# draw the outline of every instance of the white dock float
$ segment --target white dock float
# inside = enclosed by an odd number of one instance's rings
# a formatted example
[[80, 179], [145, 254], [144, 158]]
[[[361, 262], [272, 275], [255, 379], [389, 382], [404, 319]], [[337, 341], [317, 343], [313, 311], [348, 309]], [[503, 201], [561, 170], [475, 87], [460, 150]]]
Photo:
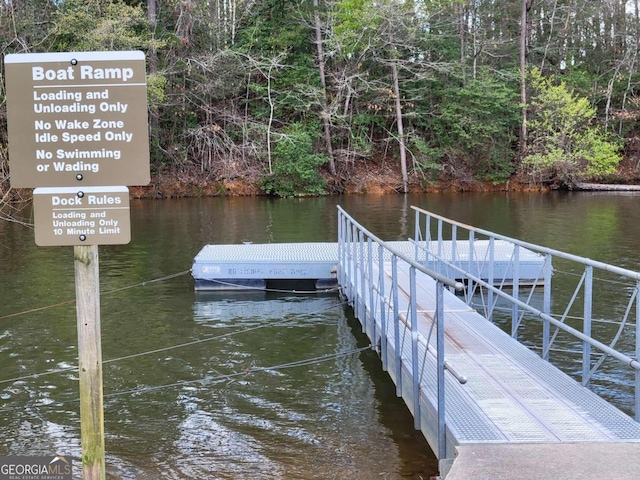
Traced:
[[[309, 243], [234, 244], [220, 245], [209, 244], [203, 247], [194, 259], [192, 269], [196, 290], [267, 289], [268, 283], [289, 282], [297, 287], [320, 290], [337, 287], [338, 243], [324, 242]], [[385, 242], [391, 247], [429, 266], [430, 260], [438, 256], [484, 280], [489, 280], [489, 274], [495, 283], [509, 283], [513, 277], [513, 266], [514, 246], [508, 242], [496, 241], [493, 247], [493, 258], [491, 258], [489, 241], [474, 241], [472, 249], [469, 241], [459, 241], [432, 242], [428, 245], [429, 256], [412, 241], [397, 241]], [[519, 249], [518, 274], [520, 283], [542, 283], [543, 256], [525, 249]], [[454, 278], [461, 278], [455, 269], [449, 268], [441, 273]], [[493, 269], [488, 268], [492, 259]], [[374, 258], [378, 252], [373, 252]]]
[[288, 243], [254, 244], [245, 243], [229, 245], [205, 245], [195, 258], [192, 267], [192, 275], [195, 280], [195, 290], [202, 290], [266, 289], [268, 281], [295, 281], [309, 288], [323, 289], [337, 286], [337, 266], [338, 260], [337, 243]]

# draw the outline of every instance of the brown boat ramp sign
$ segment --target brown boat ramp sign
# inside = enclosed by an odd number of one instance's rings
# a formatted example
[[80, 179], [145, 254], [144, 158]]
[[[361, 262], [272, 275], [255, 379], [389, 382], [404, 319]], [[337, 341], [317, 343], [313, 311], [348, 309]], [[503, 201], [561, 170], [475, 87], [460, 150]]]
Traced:
[[144, 53], [139, 51], [11, 54], [5, 57], [7, 111], [11, 181], [12, 187], [56, 187], [126, 185], [146, 185], [150, 182], [145, 60]]

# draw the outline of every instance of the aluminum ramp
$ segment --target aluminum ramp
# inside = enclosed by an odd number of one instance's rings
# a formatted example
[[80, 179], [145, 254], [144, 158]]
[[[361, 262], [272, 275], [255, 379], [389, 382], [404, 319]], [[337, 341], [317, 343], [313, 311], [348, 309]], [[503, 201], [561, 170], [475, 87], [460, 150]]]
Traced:
[[[591, 442], [640, 442], [640, 425], [627, 415], [547, 362], [494, 325], [452, 293], [445, 290], [445, 359], [459, 375], [466, 377], [467, 382], [463, 385], [449, 372], [445, 373], [447, 442], [444, 454], [437, 452], [437, 416], [435, 334], [430, 335], [435, 309], [435, 280], [417, 271], [417, 300], [419, 337], [418, 364], [420, 375], [420, 427], [439, 459], [453, 458], [459, 445], [469, 444]], [[399, 338], [402, 368], [402, 379], [396, 374], [393, 323], [388, 321], [386, 328], [389, 350], [387, 369], [411, 411], [415, 415], [413, 400], [411, 338], [410, 327], [403, 323]], [[409, 268], [402, 262], [398, 263], [400, 290], [398, 308], [407, 316], [409, 301]], [[369, 293], [358, 292], [369, 314], [373, 312], [378, 334], [381, 330], [380, 305], [369, 306]], [[385, 276], [391, 281], [390, 265], [385, 262]], [[371, 278], [378, 278], [374, 267]]]

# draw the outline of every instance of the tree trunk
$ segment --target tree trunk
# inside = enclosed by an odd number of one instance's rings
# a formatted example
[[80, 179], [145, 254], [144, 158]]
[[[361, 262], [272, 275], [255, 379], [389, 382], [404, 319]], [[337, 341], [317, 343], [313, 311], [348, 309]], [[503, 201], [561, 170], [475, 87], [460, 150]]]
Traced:
[[271, 80], [271, 72], [273, 65], [271, 65], [268, 70], [267, 83], [268, 102], [270, 110], [267, 131], [267, 154], [268, 160], [269, 174], [273, 174], [272, 162], [271, 139], [272, 127], [274, 119], [275, 103], [272, 97]]
[[[157, 5], [156, 0], [147, 0], [147, 18], [153, 32], [153, 36], [155, 37], [155, 32], [157, 25]], [[149, 73], [157, 73], [157, 53], [153, 44], [149, 49]]]
[[521, 91], [522, 115], [520, 146], [520, 152], [521, 156], [524, 156], [527, 142], [527, 106], [526, 83], [526, 60], [527, 38], [527, 12], [531, 5], [531, 0], [522, 0], [521, 11], [520, 47], [520, 69]]
[[541, 63], [541, 70], [544, 70], [545, 64], [552, 40], [554, 39], [554, 27], [557, 8], [558, 1], [555, 0], [553, 6], [552, 12], [549, 24], [548, 29], [547, 41], [544, 48], [544, 51]]
[[[152, 31], [152, 35], [155, 39], [157, 24], [157, 0], [147, 0], [147, 18]], [[159, 117], [158, 109], [154, 108], [148, 109], [149, 115], [149, 134], [150, 138], [157, 138], [159, 137], [154, 133], [158, 131]], [[152, 41], [148, 52], [149, 66], [149, 74], [156, 74], [158, 70], [158, 57], [155, 45]]]
[[336, 173], [332, 144], [330, 117], [330, 111], [328, 106], [326, 78], [325, 71], [325, 60], [324, 49], [322, 41], [322, 35], [320, 18], [318, 10], [318, 0], [313, 0], [314, 14], [314, 20], [315, 38], [317, 50], [319, 75], [322, 87], [322, 107], [321, 118], [323, 126], [323, 134], [328, 157], [329, 157], [329, 166], [330, 172], [334, 177]]
[[577, 9], [576, 1], [574, 0], [567, 8], [565, 22], [562, 36], [561, 37], [561, 46], [559, 63], [561, 69], [568, 68], [570, 64], [573, 60], [569, 58], [569, 49], [571, 40], [570, 35], [570, 28], [572, 15]]
[[467, 19], [466, 10], [466, 6], [461, 3], [458, 6], [458, 33], [460, 41], [460, 65], [462, 77], [462, 82], [463, 86], [466, 85], [466, 65], [467, 61], [466, 56], [466, 34], [467, 30], [466, 27]]
[[403, 122], [401, 103], [399, 88], [398, 69], [394, 59], [393, 63], [391, 65], [393, 84], [393, 89], [395, 97], [395, 107], [400, 155], [402, 178], [402, 189], [403, 193], [408, 193], [408, 178], [406, 158], [406, 151], [404, 139]]

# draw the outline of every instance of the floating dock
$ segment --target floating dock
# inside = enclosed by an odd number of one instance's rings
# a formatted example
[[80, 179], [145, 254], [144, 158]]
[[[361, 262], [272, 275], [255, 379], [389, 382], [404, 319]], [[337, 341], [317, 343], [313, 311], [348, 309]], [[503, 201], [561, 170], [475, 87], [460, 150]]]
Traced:
[[266, 289], [268, 285], [290, 283], [306, 290], [313, 289], [325, 289], [337, 286], [337, 270], [338, 256], [337, 243], [290, 243], [250, 244], [246, 243], [227, 245], [206, 245], [195, 257], [192, 268], [192, 274], [195, 280], [195, 290], [211, 290]]
[[[414, 427], [421, 430], [439, 460], [440, 478], [455, 480], [485, 479], [522, 480], [602, 478], [635, 479], [640, 466], [640, 424], [627, 415], [517, 341], [519, 322], [510, 336], [447, 288], [462, 290], [464, 280], [469, 290], [478, 285], [512, 286], [517, 298], [520, 284], [545, 285], [543, 303], [550, 301], [552, 256], [566, 257], [560, 252], [536, 247], [477, 229], [464, 240], [456, 240], [458, 223], [450, 241], [441, 237], [443, 219], [438, 217], [438, 240], [432, 241], [385, 242], [375, 237], [340, 209], [339, 220], [339, 243], [207, 245], [195, 257], [192, 269], [197, 295], [213, 295], [222, 290], [259, 290], [250, 295], [264, 294], [276, 282], [289, 282], [289, 289], [304, 283], [304, 290], [338, 287], [351, 306], [396, 386], [396, 394], [404, 399], [414, 418]], [[593, 345], [640, 371], [637, 360], [593, 340]], [[585, 296], [592, 294], [591, 269], [595, 267], [611, 270], [616, 268], [585, 259]], [[544, 311], [546, 304], [542, 310], [534, 311], [535, 317], [569, 332], [573, 330]], [[520, 318], [516, 307], [532, 307], [516, 298], [511, 309], [513, 318]], [[615, 270], [637, 280], [640, 276], [619, 269]], [[216, 308], [214, 304], [204, 304], [203, 313]], [[493, 297], [495, 289], [488, 288], [487, 298]], [[487, 300], [493, 309], [498, 301]]]
[[[325, 242], [293, 243], [205, 245], [193, 260], [192, 275], [195, 280], [195, 290], [202, 291], [278, 288], [282, 287], [307, 290], [323, 290], [337, 287], [338, 243]], [[494, 241], [491, 249], [489, 241], [478, 240], [472, 243], [459, 240], [455, 242], [448, 241], [417, 244], [411, 241], [397, 241], [385, 242], [391, 247], [428, 265], [436, 257], [444, 258], [448, 262], [485, 280], [491, 279], [497, 283], [509, 283], [513, 275], [514, 246], [508, 242]], [[525, 249], [518, 251], [518, 276], [520, 283], [541, 283], [541, 274], [545, 258], [541, 255]], [[440, 273], [458, 279], [458, 272], [450, 267]], [[425, 249], [428, 245], [428, 255]]]

